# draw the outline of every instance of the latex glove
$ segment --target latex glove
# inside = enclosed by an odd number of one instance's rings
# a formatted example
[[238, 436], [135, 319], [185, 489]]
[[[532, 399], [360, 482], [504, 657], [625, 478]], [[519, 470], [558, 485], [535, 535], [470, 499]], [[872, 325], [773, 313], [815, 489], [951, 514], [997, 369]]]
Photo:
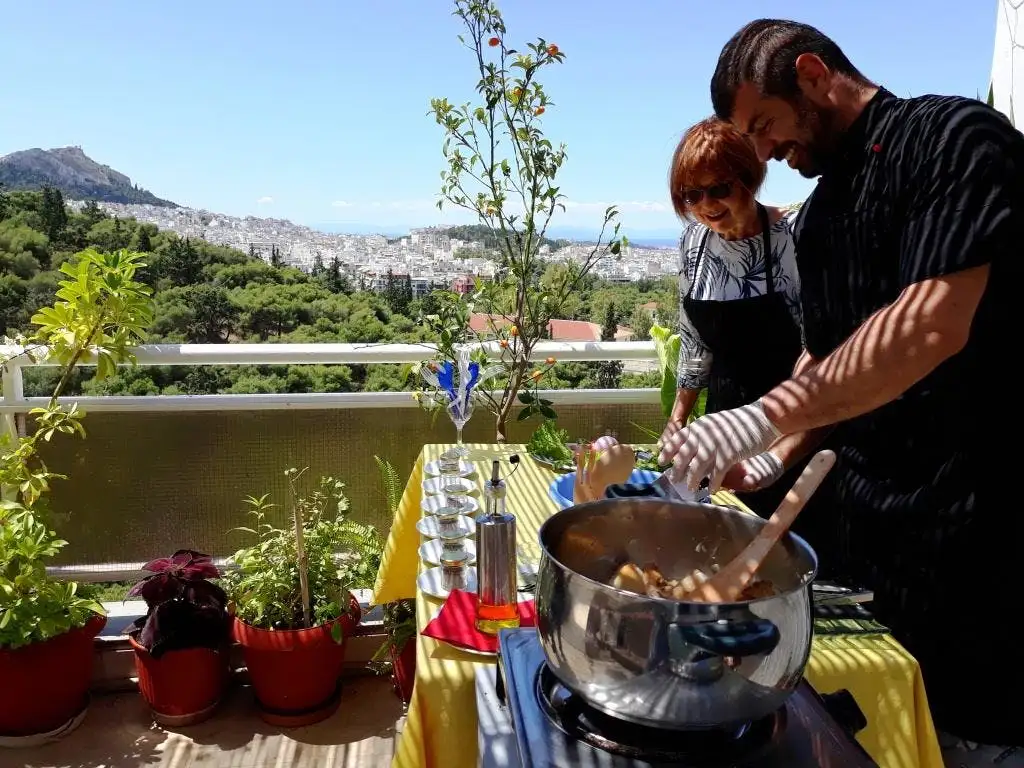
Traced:
[[695, 491], [706, 476], [709, 480], [709, 491], [713, 493], [720, 489], [723, 478], [730, 467], [765, 451], [782, 435], [765, 415], [762, 404], [758, 401], [744, 406], [703, 416], [670, 437], [659, 454], [659, 462], [665, 464], [671, 461], [687, 486]]
[[747, 492], [759, 490], [771, 486], [781, 477], [785, 470], [782, 460], [769, 450], [751, 458], [747, 459], [732, 467], [726, 474], [722, 481], [723, 487], [740, 492]]

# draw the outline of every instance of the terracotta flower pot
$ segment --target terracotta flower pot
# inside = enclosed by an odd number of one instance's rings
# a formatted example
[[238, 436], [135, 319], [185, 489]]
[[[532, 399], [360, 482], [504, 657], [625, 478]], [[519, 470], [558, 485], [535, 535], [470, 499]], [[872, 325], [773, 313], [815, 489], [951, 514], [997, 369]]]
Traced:
[[0, 736], [27, 736], [55, 731], [75, 718], [86, 706], [93, 672], [94, 640], [106, 623], [106, 616], [95, 615], [85, 625], [48, 640], [13, 650], [0, 650]]
[[139, 690], [152, 711], [154, 719], [158, 724], [171, 727], [191, 725], [207, 719], [214, 711], [222, 698], [229, 676], [228, 649], [193, 648], [169, 651], [156, 658], [130, 634], [129, 640], [135, 653]]
[[397, 653], [394, 645], [389, 649], [393, 667], [393, 676], [396, 693], [406, 705], [411, 701], [415, 679], [416, 655], [416, 638], [410, 638], [404, 645], [401, 651]]
[[[233, 637], [240, 644], [262, 718], [268, 723], [285, 726], [299, 726], [318, 722], [330, 716], [338, 706], [341, 678], [348, 639], [362, 617], [358, 602], [350, 593], [350, 613], [326, 624], [307, 629], [287, 630], [267, 630], [254, 627], [237, 618], [233, 623]], [[341, 624], [344, 639], [336, 644], [330, 633], [335, 623]]]

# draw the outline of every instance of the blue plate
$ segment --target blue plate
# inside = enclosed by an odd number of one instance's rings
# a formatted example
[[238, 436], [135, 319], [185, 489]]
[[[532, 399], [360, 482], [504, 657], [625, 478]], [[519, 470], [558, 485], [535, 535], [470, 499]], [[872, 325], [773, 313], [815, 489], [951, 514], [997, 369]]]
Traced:
[[[559, 505], [560, 510], [573, 506], [572, 498], [576, 472], [574, 471], [560, 476], [553, 480], [549, 487], [549, 496]], [[643, 485], [649, 484], [659, 477], [661, 473], [648, 470], [635, 470], [629, 476], [628, 483]]]

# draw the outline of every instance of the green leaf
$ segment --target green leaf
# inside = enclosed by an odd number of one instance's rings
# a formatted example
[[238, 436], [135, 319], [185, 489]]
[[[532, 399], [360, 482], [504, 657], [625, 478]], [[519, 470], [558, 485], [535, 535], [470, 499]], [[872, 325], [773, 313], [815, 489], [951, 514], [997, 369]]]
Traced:
[[106, 612], [101, 603], [91, 600], [83, 600], [80, 607], [82, 607], [95, 614], [102, 616], [106, 615]]
[[531, 408], [523, 408], [519, 413], [517, 417], [517, 421], [524, 421], [530, 418], [533, 412]]
[[518, 394], [518, 398], [521, 403], [528, 405], [534, 403], [534, 398], [533, 394], [527, 391], [520, 391]]
[[557, 414], [550, 406], [546, 405], [541, 405], [539, 409], [540, 414], [544, 417], [548, 419], [553, 419], [557, 418]]
[[681, 344], [680, 336], [671, 332], [671, 329], [655, 325], [650, 328], [650, 334], [654, 342], [659, 360], [659, 366], [662, 373], [661, 392], [660, 396], [663, 414], [667, 420], [670, 416], [675, 402], [677, 391], [677, 370]]

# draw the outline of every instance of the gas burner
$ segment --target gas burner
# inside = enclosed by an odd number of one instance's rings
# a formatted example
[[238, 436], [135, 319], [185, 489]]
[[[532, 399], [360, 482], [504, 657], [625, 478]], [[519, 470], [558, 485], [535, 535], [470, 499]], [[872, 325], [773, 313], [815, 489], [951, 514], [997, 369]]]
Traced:
[[536, 677], [536, 696], [548, 720], [569, 738], [583, 742], [604, 751], [636, 760], [664, 763], [684, 763], [689, 766], [730, 764], [737, 759], [754, 760], [766, 751], [779, 739], [786, 727], [786, 708], [755, 722], [719, 729], [685, 730], [664, 729], [632, 723], [598, 711], [559, 682], [548, 666], [543, 664]]
[[867, 723], [852, 697], [845, 690], [822, 698], [803, 680], [778, 713], [743, 727], [726, 730], [685, 731], [637, 725], [596, 710], [559, 684], [550, 669], [535, 628], [523, 628], [499, 632], [499, 659], [494, 668], [484, 667], [477, 674], [480, 764], [484, 768], [664, 768], [669, 765], [696, 768], [878, 768], [852, 735]]

